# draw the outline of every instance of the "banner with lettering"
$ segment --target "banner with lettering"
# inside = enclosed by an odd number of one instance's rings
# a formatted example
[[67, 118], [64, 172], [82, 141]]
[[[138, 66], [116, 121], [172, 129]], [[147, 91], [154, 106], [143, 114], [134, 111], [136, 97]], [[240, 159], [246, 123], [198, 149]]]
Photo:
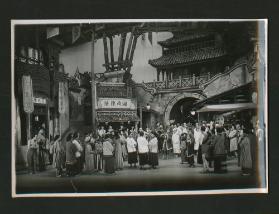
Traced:
[[33, 93], [32, 80], [30, 76], [24, 75], [22, 77], [22, 81], [23, 99], [23, 103], [24, 111], [27, 113], [32, 113], [34, 110], [33, 97]]
[[137, 107], [136, 101], [135, 99], [121, 98], [99, 98], [98, 100], [98, 104], [97, 108], [100, 109], [126, 109], [135, 110]]
[[64, 98], [65, 91], [64, 82], [59, 82], [59, 86], [58, 99], [59, 100], [58, 103], [58, 110], [60, 114], [64, 113], [65, 111], [65, 96]]

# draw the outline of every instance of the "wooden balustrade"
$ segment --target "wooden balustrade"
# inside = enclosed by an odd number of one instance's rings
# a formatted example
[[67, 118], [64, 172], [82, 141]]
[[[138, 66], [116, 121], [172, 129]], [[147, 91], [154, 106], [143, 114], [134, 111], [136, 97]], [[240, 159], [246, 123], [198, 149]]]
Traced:
[[194, 73], [191, 77], [189, 74], [189, 76], [182, 78], [181, 75], [179, 79], [167, 80], [167, 79], [164, 81], [157, 81], [142, 83], [146, 88], [150, 88], [161, 89], [173, 89], [178, 88], [195, 87], [200, 85], [208, 81], [209, 76], [208, 74], [200, 76], [195, 76]]
[[132, 87], [122, 86], [111, 86], [113, 85], [107, 86], [99, 85], [97, 88], [97, 96], [100, 97], [112, 97], [127, 98], [134, 97], [135, 93], [134, 94], [134, 89]]

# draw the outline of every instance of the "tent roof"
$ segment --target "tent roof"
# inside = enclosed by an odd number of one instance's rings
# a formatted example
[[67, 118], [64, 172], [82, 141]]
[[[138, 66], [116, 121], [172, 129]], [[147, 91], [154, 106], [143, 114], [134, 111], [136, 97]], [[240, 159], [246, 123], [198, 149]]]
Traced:
[[211, 105], [207, 105], [197, 111], [198, 112], [222, 112], [231, 111], [240, 110], [251, 109], [255, 109], [257, 107], [255, 103], [234, 103], [232, 104], [223, 104]]

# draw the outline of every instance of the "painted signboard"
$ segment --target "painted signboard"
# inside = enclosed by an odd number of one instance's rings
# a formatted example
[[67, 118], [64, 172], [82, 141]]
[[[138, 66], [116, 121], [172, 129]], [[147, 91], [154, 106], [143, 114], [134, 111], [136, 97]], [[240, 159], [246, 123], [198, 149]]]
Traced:
[[135, 99], [121, 98], [98, 98], [97, 108], [100, 109], [125, 109], [136, 110], [137, 106], [136, 101]]

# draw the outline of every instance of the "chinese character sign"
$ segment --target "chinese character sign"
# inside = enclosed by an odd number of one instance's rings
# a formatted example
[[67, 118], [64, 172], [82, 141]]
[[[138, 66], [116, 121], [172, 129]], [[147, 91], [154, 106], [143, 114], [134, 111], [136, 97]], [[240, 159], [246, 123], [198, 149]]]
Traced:
[[23, 101], [24, 111], [27, 113], [32, 113], [34, 110], [33, 97], [33, 93], [32, 80], [30, 76], [28, 76], [25, 75], [23, 76], [22, 77], [23, 96]]
[[58, 102], [59, 106], [58, 109], [61, 114], [65, 112], [65, 89], [64, 84], [63, 82], [59, 82], [59, 104]]
[[136, 108], [136, 100], [132, 99], [120, 98], [99, 98], [98, 101], [98, 109], [128, 109], [135, 110]]

